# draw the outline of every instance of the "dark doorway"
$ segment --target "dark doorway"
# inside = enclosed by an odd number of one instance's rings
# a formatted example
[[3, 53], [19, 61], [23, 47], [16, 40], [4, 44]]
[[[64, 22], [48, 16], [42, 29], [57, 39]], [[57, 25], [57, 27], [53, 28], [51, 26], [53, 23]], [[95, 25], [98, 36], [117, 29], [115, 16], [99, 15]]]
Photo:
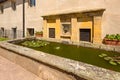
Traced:
[[5, 31], [3, 27], [1, 27], [1, 37], [2, 37], [6, 36], [4, 35]]
[[91, 32], [90, 29], [80, 29], [80, 41], [86, 41], [90, 42], [91, 41], [91, 37], [90, 39], [91, 36]]
[[12, 28], [13, 35], [13, 39], [17, 38], [17, 28]]
[[49, 38], [55, 38], [55, 28], [49, 28]]
[[30, 36], [34, 36], [34, 28], [27, 28], [28, 34]]

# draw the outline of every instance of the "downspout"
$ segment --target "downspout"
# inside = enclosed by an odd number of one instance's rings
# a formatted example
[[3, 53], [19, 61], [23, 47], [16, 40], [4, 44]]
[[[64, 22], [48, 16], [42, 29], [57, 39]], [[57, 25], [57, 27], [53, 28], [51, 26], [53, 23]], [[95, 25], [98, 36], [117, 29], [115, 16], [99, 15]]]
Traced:
[[23, 37], [25, 37], [25, 0], [23, 0]]

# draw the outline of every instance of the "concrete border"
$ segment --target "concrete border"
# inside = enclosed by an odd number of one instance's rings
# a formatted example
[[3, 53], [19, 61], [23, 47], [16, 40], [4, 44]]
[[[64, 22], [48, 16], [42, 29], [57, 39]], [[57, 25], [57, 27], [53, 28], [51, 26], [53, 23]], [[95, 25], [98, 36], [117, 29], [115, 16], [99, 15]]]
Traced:
[[[90, 80], [119, 80], [120, 78], [120, 73], [118, 72], [112, 71], [102, 68], [98, 67], [88, 64], [72, 60], [64, 58], [57, 56], [44, 53], [45, 52], [35, 51], [35, 50], [20, 46], [15, 45], [7, 42], [2, 42], [1, 41], [0, 46], [8, 50], [10, 50], [16, 52], [18, 54], [23, 55], [38, 61], [45, 63], [63, 70], [67, 72], [72, 73], [80, 77]], [[84, 43], [84, 47], [86, 44], [87, 43]]]

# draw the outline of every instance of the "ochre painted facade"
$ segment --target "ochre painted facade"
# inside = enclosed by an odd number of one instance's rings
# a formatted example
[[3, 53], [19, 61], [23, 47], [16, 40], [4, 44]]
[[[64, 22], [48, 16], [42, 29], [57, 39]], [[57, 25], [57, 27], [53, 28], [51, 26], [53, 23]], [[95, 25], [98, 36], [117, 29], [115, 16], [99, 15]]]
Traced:
[[[52, 39], [67, 41], [76, 42], [82, 41], [79, 39], [81, 39], [80, 36], [80, 29], [86, 29], [84, 30], [89, 29], [90, 31], [90, 36], [89, 34], [90, 40], [90, 42], [96, 43], [100, 43], [102, 42], [101, 31], [102, 33], [101, 29], [101, 25], [102, 13], [104, 11], [96, 11], [92, 12], [78, 13], [68, 14], [56, 15], [48, 16], [44, 16], [44, 38], [50, 39], [49, 34], [49, 28], [54, 28], [55, 30], [55, 38]], [[62, 25], [63, 24], [69, 24], [71, 25], [70, 30], [70, 34], [63, 34]]]

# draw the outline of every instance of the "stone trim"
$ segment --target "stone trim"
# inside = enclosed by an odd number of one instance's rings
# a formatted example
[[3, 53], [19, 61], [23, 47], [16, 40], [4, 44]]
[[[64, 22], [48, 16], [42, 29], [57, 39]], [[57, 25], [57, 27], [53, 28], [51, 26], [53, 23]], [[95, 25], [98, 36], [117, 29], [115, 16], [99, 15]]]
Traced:
[[57, 11], [53, 13], [54, 12], [50, 12], [46, 14], [41, 15], [41, 17], [45, 17], [49, 16], [60, 15], [66, 14], [79, 13], [87, 12], [98, 11], [103, 11], [107, 8], [102, 7], [101, 8], [97, 8], [89, 9], [85, 9], [81, 10], [81, 8], [76, 9], [78, 10], [74, 9], [70, 9], [62, 11]]
[[[117, 52], [120, 53], [120, 46], [110, 45], [100, 44], [94, 43], [83, 41], [76, 42], [68, 41], [69, 44], [74, 45], [85, 47], [99, 49], [109, 51]], [[53, 42], [57, 42], [62, 43], [62, 40], [56, 39], [43, 38], [39, 38], [37, 39], [44, 40], [45, 40]]]

